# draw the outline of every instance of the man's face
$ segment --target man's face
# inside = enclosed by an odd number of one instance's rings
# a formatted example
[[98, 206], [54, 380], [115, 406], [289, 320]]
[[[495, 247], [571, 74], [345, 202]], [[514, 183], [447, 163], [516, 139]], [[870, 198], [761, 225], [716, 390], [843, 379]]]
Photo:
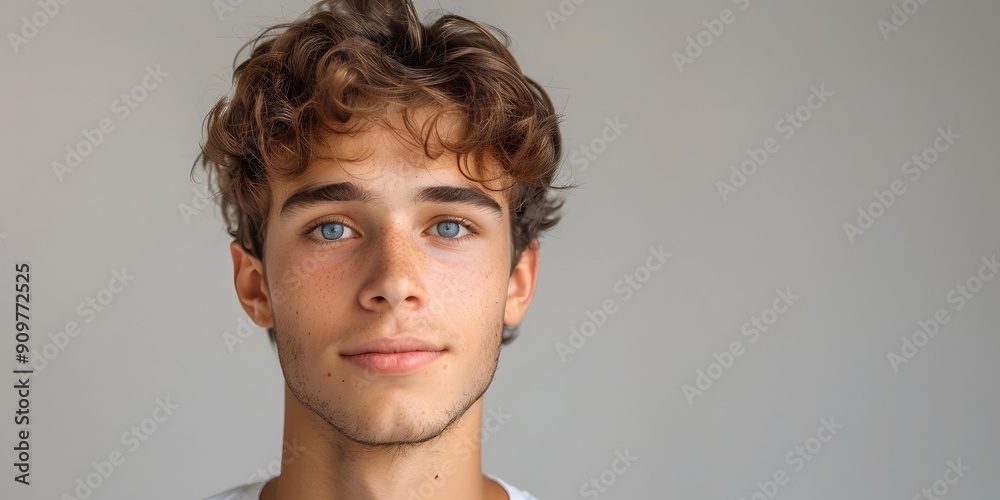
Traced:
[[[272, 200], [265, 245], [266, 284], [277, 335], [279, 358], [288, 387], [297, 399], [345, 437], [360, 443], [381, 444], [420, 442], [437, 436], [481, 397], [493, 379], [497, 367], [511, 268], [511, 222], [505, 197], [463, 177], [451, 154], [432, 160], [384, 127], [374, 127], [338, 143], [337, 154], [364, 158], [358, 162], [314, 161], [302, 177], [289, 182], [272, 181]], [[348, 355], [367, 350], [371, 342], [404, 338], [426, 342], [432, 353]], [[472, 175], [482, 178], [481, 166], [473, 165]]]

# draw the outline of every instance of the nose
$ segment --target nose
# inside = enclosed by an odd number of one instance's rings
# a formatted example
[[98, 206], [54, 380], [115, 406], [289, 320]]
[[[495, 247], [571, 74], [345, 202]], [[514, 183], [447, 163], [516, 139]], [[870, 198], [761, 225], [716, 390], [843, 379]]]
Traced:
[[418, 235], [406, 224], [398, 222], [393, 224], [388, 224], [369, 241], [365, 250], [366, 254], [365, 267], [369, 269], [369, 280], [362, 289], [359, 299], [362, 306], [373, 311], [403, 308], [416, 309], [425, 305], [426, 301], [424, 275], [428, 259], [421, 246]]

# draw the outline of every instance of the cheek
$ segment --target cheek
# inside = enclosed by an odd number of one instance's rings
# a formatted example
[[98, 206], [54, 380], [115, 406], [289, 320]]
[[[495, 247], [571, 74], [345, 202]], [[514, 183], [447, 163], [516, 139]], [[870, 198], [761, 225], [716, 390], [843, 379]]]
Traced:
[[[293, 330], [308, 329], [309, 318], [325, 315], [346, 296], [345, 290], [354, 285], [346, 280], [350, 278], [349, 266], [333, 252], [321, 252], [304, 250], [274, 255], [274, 262], [277, 273], [269, 276], [269, 288], [273, 309], [277, 320], [282, 326]], [[333, 301], [338, 296], [341, 300]]]
[[501, 266], [484, 266], [481, 262], [491, 262], [485, 259], [478, 264], [472, 264], [465, 266], [445, 265], [435, 266], [432, 279], [428, 279], [428, 298], [430, 302], [430, 311], [436, 322], [446, 325], [451, 323], [455, 329], [456, 341], [472, 345], [482, 343], [492, 343], [491, 337], [498, 329], [503, 317], [508, 279]]

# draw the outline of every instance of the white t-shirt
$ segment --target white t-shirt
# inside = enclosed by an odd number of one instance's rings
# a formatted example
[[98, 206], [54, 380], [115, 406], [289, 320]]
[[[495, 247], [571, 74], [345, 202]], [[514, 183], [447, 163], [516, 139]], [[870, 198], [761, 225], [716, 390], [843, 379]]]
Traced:
[[[204, 500], [259, 500], [261, 492], [268, 479], [260, 482], [254, 483], [231, 489], [217, 495], [210, 497]], [[503, 487], [511, 500], [538, 500], [536, 497], [526, 491], [516, 488], [498, 477], [485, 473], [486, 476], [494, 480]]]

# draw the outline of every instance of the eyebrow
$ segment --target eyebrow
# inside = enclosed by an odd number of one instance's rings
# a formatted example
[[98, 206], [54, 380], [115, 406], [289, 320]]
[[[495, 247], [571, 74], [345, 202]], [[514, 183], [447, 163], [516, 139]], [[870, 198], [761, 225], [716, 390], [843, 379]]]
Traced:
[[[349, 182], [321, 184], [309, 184], [293, 193], [283, 204], [279, 212], [279, 218], [286, 218], [301, 210], [320, 204], [332, 202], [349, 202], [376, 203], [381, 201], [381, 197], [359, 185]], [[426, 203], [442, 203], [461, 204], [491, 212], [501, 221], [503, 212], [500, 204], [480, 189], [471, 187], [442, 185], [425, 187], [416, 193], [411, 201], [415, 204]]]

